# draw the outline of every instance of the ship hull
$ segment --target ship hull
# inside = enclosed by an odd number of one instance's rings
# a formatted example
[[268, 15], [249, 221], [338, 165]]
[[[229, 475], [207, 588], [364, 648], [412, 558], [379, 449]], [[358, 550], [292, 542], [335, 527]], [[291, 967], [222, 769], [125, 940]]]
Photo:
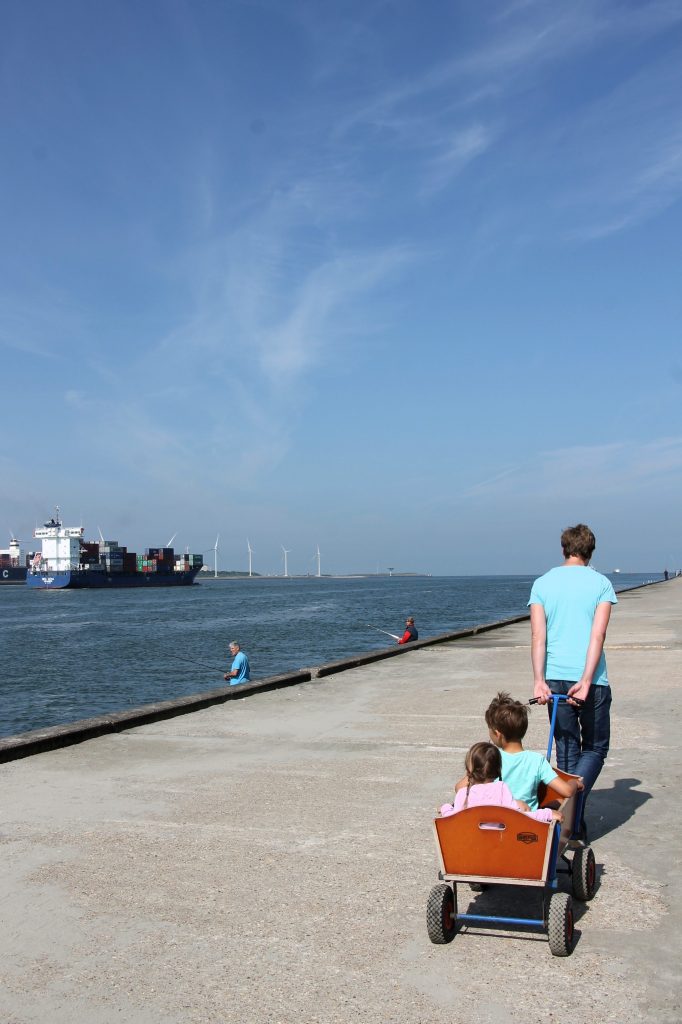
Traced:
[[74, 589], [102, 589], [171, 587], [192, 585], [199, 570], [198, 568], [182, 571], [145, 573], [139, 572], [130, 573], [122, 572], [111, 573], [87, 571], [46, 571], [30, 573], [26, 576], [26, 584], [33, 589], [49, 590]]
[[7, 584], [24, 584], [27, 577], [27, 571], [26, 567], [9, 567], [0, 569], [0, 585]]

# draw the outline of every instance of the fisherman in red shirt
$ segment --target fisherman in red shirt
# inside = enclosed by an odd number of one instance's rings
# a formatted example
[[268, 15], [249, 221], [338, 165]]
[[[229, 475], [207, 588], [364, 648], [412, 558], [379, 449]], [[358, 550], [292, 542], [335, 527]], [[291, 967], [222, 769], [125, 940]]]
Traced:
[[414, 623], [414, 618], [410, 616], [406, 620], [406, 628], [402, 637], [398, 640], [398, 644], [405, 644], [412, 641], [416, 641], [418, 638], [418, 633]]

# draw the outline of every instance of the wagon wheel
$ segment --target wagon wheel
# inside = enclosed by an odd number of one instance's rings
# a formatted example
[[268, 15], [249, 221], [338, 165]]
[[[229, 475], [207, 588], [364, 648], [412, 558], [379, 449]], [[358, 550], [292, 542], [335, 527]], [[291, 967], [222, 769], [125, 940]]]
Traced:
[[595, 891], [596, 875], [596, 867], [594, 853], [590, 847], [577, 848], [574, 854], [571, 867], [573, 896], [582, 901], [588, 901], [592, 899]]
[[572, 953], [574, 941], [574, 925], [572, 900], [569, 894], [557, 892], [552, 894], [549, 902], [548, 923], [548, 934], [550, 950], [554, 956], [567, 956]]
[[455, 900], [453, 889], [445, 884], [438, 884], [432, 888], [428, 898], [426, 915], [428, 935], [433, 944], [448, 944], [454, 937], [457, 928], [455, 920]]

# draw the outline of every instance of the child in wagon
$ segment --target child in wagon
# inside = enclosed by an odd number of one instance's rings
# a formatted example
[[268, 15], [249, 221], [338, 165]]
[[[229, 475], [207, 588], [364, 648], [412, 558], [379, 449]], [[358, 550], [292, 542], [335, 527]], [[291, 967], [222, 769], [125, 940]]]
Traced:
[[[509, 693], [499, 691], [484, 714], [491, 742], [499, 749], [501, 760], [501, 771], [499, 776], [512, 793], [515, 800], [531, 811], [538, 810], [538, 787], [541, 782], [552, 787], [562, 797], [571, 797], [582, 784], [571, 780], [565, 780], [559, 777], [542, 754], [524, 749], [522, 741], [528, 729], [528, 712], [525, 705], [513, 699]], [[469, 785], [468, 774], [455, 785], [456, 794]]]
[[528, 728], [528, 711], [526, 705], [514, 699], [506, 692], [499, 692], [486, 710], [485, 717], [491, 741], [501, 750], [502, 766], [501, 777], [513, 792], [516, 799], [527, 803], [531, 809], [538, 809], [538, 787], [541, 782], [550, 785], [562, 797], [571, 797], [582, 784], [563, 779], [556, 774], [543, 754], [537, 752], [525, 750], [522, 742]]
[[564, 820], [560, 811], [547, 808], [531, 810], [527, 803], [515, 799], [509, 787], [500, 777], [502, 773], [502, 759], [500, 750], [491, 742], [477, 742], [468, 751], [465, 761], [466, 774], [465, 779], [458, 783], [454, 804], [445, 804], [440, 807], [440, 814], [444, 817], [475, 806], [488, 806], [505, 807], [525, 812], [536, 820], [547, 822]]

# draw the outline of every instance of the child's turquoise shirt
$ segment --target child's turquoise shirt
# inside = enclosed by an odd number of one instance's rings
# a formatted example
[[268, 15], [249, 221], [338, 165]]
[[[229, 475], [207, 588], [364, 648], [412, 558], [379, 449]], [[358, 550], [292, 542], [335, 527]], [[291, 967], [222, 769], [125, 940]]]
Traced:
[[500, 750], [502, 762], [502, 771], [501, 778], [508, 786], [516, 800], [523, 801], [528, 804], [531, 810], [538, 810], [538, 796], [537, 792], [539, 783], [549, 784], [557, 777], [555, 772], [542, 754], [525, 750], [518, 753], [510, 753]]

